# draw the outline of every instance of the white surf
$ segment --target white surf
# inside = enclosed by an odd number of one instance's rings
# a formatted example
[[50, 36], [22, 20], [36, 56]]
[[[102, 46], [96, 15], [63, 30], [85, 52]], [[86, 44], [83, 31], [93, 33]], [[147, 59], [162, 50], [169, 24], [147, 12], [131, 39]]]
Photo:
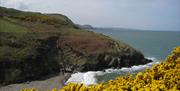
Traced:
[[65, 84], [67, 84], [71, 82], [76, 83], [83, 83], [84, 85], [88, 85], [97, 84], [97, 83], [102, 81], [104, 80], [98, 81], [97, 77], [101, 77], [107, 75], [107, 74], [116, 73], [120, 75], [121, 75], [122, 72], [127, 73], [132, 73], [136, 71], [137, 73], [137, 71], [141, 71], [147, 68], [151, 67], [155, 64], [159, 63], [159, 62], [156, 58], [152, 57], [147, 57], [147, 59], [149, 59], [153, 60], [153, 62], [143, 65], [133, 66], [129, 68], [128, 67], [124, 67], [120, 69], [107, 69], [104, 71], [90, 71], [86, 72], [82, 73], [84, 72], [79, 72], [72, 74], [70, 78], [67, 80]]

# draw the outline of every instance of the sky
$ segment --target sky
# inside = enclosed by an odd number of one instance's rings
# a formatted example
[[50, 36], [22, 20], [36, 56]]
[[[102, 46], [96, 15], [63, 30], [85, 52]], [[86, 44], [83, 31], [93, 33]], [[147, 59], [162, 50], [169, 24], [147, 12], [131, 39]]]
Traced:
[[129, 28], [134, 29], [155, 30], [159, 30], [180, 31], [180, 0], [0, 0], [0, 6], [1, 6], [18, 9], [20, 10], [31, 11], [46, 13], [58, 13], [63, 14], [69, 17], [74, 23], [79, 24], [89, 24], [96, 27], [114, 27]]

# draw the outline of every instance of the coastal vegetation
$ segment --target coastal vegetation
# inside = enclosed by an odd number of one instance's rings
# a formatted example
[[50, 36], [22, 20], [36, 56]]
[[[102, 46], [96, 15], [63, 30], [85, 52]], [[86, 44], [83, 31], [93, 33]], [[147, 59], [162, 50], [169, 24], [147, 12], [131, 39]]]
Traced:
[[[66, 86], [65, 86], [61, 89], [59, 89], [55, 88], [50, 91], [179, 91], [180, 89], [180, 46], [178, 46], [169, 54], [163, 62], [155, 65], [151, 68], [144, 70], [146, 71], [140, 72], [134, 77], [132, 75], [124, 76], [117, 77], [116, 79], [108, 81], [107, 83], [100, 83], [96, 85], [84, 86], [83, 84], [71, 83], [70, 83]], [[39, 91], [35, 88], [30, 88], [32, 89], [25, 88], [20, 91]]]
[[147, 59], [146, 59], [142, 53], [127, 44], [120, 41], [116, 41], [107, 36], [88, 31], [77, 26], [67, 17], [63, 15], [59, 14], [45, 14], [34, 12], [26, 12], [13, 9], [9, 8], [0, 7], [0, 87], [6, 85], [14, 83], [18, 83], [35, 80], [43, 78], [49, 77], [49, 75], [54, 75], [58, 74], [79, 72], [92, 71], [103, 70], [109, 68], [114, 68], [129, 67], [135, 65], [145, 64], [152, 61]]

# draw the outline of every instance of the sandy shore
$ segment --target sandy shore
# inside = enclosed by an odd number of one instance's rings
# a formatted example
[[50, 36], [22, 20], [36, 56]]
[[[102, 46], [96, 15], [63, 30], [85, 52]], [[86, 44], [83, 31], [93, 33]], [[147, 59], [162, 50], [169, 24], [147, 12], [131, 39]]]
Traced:
[[23, 83], [17, 84], [13, 84], [1, 87], [0, 90], [1, 91], [19, 91], [23, 88], [32, 88], [32, 87], [36, 88], [40, 91], [45, 91], [49, 90], [53, 88], [57, 88], [59, 89], [63, 87], [64, 86], [64, 82], [69, 78], [71, 74], [69, 73], [65, 73], [64, 75], [60, 75], [49, 78], [45, 80], [35, 81]]

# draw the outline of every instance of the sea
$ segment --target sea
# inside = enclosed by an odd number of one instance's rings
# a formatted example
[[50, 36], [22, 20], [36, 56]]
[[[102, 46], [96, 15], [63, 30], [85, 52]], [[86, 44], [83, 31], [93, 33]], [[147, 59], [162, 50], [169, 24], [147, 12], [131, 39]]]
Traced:
[[136, 73], [137, 73], [153, 66], [154, 65], [159, 63], [163, 61], [168, 54], [177, 46], [180, 46], [180, 31], [155, 31], [137, 30], [133, 30], [114, 28], [98, 28], [96, 29], [90, 29], [90, 31], [92, 31], [96, 33], [100, 33], [101, 34], [106, 35], [118, 41], [120, 41], [128, 44], [134, 48], [142, 52], [147, 59], [149, 59], [153, 60], [153, 62], [143, 65], [133, 66], [129, 68], [124, 67], [120, 69], [107, 69], [104, 71], [90, 71], [82, 73], [83, 72], [78, 72], [71, 75], [71, 76], [66, 82], [66, 84], [70, 82], [81, 83], [85, 84], [86, 85], [96, 84], [102, 82], [106, 82], [110, 80], [114, 79], [118, 76], [122, 76], [129, 74], [136, 75]]

